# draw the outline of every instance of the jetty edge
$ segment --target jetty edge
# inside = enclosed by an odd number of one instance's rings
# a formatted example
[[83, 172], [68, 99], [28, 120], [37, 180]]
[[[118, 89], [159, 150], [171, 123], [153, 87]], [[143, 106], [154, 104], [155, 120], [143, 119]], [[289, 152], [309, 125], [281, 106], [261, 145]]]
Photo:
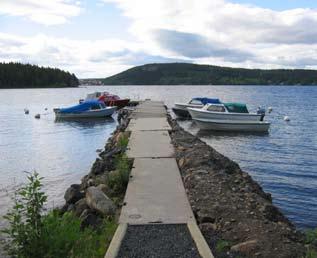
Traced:
[[200, 229], [215, 257], [225, 257], [298, 258], [305, 257], [306, 250], [304, 234], [296, 229], [295, 225], [285, 217], [281, 211], [274, 205], [270, 194], [264, 192], [261, 186], [246, 172], [241, 170], [238, 164], [215, 150], [197, 137], [184, 130], [169, 114], [168, 121], [172, 129], [170, 135], [176, 151], [176, 158], [191, 206]]
[[[141, 248], [146, 248], [146, 241], [157, 232], [164, 234], [168, 232], [180, 233], [186, 236], [201, 232], [208, 246], [207, 254], [211, 249], [214, 257], [304, 257], [305, 253], [304, 236], [295, 227], [272, 203], [271, 197], [245, 172], [241, 170], [237, 164], [219, 153], [198, 138], [182, 129], [170, 115], [164, 115], [152, 109], [152, 114], [164, 120], [164, 116], [168, 123], [163, 123], [164, 130], [160, 130], [168, 133], [173, 147], [173, 154], [176, 159], [176, 165], [179, 169], [185, 190], [194, 218], [184, 226], [175, 227], [175, 223], [169, 223], [162, 225], [161, 221], [153, 221], [148, 225], [120, 223], [109, 247], [106, 257], [119, 257], [120, 247], [136, 250], [138, 241], [130, 238], [129, 243], [125, 243], [125, 236], [138, 235], [143, 240]], [[92, 166], [90, 173], [82, 178], [82, 183], [78, 185], [72, 185], [65, 193], [66, 203], [62, 209], [64, 211], [72, 211], [80, 217], [84, 226], [90, 226], [97, 227], [103, 216], [107, 215], [93, 208], [87, 204], [86, 194], [89, 187], [98, 188], [112, 203], [109, 207], [115, 207], [115, 216], [119, 221], [121, 207], [126, 208], [130, 204], [123, 202], [124, 192], [119, 193], [109, 186], [109, 175], [114, 174], [115, 168], [115, 156], [126, 152], [128, 148], [122, 148], [119, 143], [122, 137], [130, 137], [129, 142], [131, 146], [131, 132], [127, 127], [135, 126], [134, 121], [149, 118], [149, 114], [137, 108], [134, 113], [123, 109], [119, 114], [121, 122]], [[193, 244], [188, 236], [183, 242]], [[140, 214], [136, 213], [132, 218], [138, 220]], [[129, 182], [133, 181], [134, 174], [132, 173]], [[158, 226], [161, 226], [160, 230], [152, 230]], [[200, 250], [199, 255], [203, 256], [204, 251]], [[195, 248], [200, 246], [194, 241]], [[148, 245], [148, 248], [153, 249], [153, 245]], [[170, 243], [176, 240], [169, 238]], [[131, 168], [134, 166], [130, 159]], [[156, 124], [150, 122], [151, 127]], [[154, 160], [158, 158], [150, 157]]]

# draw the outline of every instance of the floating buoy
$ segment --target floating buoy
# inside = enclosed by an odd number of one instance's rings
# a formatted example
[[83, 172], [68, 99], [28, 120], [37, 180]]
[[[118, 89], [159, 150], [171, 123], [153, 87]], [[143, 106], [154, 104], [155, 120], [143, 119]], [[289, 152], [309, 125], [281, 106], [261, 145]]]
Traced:
[[47, 109], [49, 108], [45, 108], [45, 111], [49, 110]]
[[40, 114], [36, 114], [35, 117], [36, 119], [40, 119]]
[[268, 113], [271, 113], [273, 109], [272, 107], [268, 107]]
[[29, 110], [25, 108], [24, 111], [25, 114], [29, 114]]
[[284, 121], [288, 122], [289, 120], [290, 122], [290, 118], [288, 116], [284, 116]]

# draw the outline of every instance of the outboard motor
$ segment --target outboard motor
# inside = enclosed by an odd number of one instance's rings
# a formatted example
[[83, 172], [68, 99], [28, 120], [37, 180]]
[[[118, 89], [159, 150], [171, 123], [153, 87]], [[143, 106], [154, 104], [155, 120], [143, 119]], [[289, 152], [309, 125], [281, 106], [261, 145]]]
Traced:
[[265, 115], [265, 111], [266, 112], [264, 108], [258, 107], [257, 111], [258, 112], [256, 113], [261, 115], [260, 121], [263, 121]]

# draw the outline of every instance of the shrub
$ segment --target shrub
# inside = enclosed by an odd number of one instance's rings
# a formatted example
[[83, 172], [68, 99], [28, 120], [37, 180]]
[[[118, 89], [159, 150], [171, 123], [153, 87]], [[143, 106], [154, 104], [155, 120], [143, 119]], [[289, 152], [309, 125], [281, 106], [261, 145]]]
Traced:
[[71, 213], [67, 213], [60, 215], [58, 210], [52, 211], [45, 215], [42, 215], [43, 207], [46, 201], [47, 197], [41, 190], [41, 179], [38, 174], [35, 172], [28, 177], [28, 184], [17, 190], [14, 196], [14, 207], [4, 217], [9, 223], [9, 227], [2, 231], [8, 238], [6, 245], [6, 249], [12, 257], [23, 258], [65, 258], [84, 258], [88, 257], [95, 258], [103, 257], [114, 233], [116, 229], [116, 223], [110, 218], [104, 221], [103, 225], [96, 230], [89, 228], [81, 229], [81, 220]]
[[38, 245], [38, 243], [41, 238], [41, 231], [42, 227], [41, 214], [43, 210], [43, 207], [48, 197], [41, 190], [42, 186], [41, 182], [41, 178], [37, 172], [35, 172], [26, 177], [29, 183], [16, 190], [13, 197], [14, 206], [4, 217], [9, 223], [9, 228], [2, 230], [2, 232], [9, 237], [10, 241], [5, 247], [9, 254], [14, 257], [40, 257], [41, 250]]

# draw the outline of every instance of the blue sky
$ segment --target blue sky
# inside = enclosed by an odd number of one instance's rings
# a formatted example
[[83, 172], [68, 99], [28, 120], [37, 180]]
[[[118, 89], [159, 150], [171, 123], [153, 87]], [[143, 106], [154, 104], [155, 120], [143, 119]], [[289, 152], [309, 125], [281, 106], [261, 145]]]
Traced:
[[0, 0], [0, 60], [5, 62], [14, 61], [57, 67], [76, 73], [80, 77], [104, 77], [121, 71], [136, 65], [152, 62], [187, 62], [237, 67], [260, 68], [317, 68], [317, 1], [307, 0], [298, 1], [292, 0], [276, 1], [270, 0], [186, 0], [182, 1], [176, 0], [96, 0], [92, 1], [60, 0]]

